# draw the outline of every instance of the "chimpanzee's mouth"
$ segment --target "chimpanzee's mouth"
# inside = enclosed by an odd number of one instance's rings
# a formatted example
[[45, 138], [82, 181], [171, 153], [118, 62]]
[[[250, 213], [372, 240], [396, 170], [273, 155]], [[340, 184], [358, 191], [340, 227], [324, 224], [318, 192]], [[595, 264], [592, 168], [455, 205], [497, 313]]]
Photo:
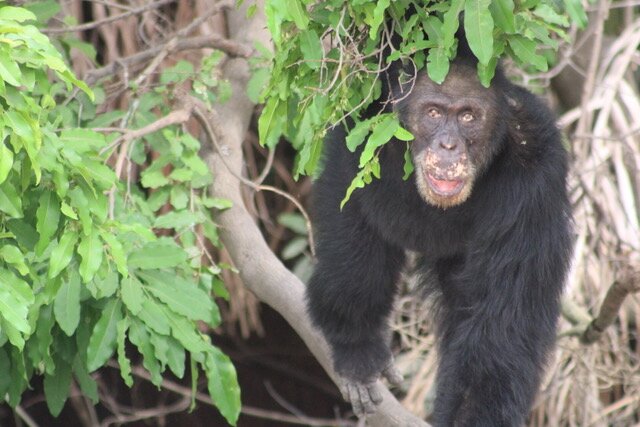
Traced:
[[464, 186], [465, 182], [463, 179], [450, 180], [444, 179], [439, 179], [430, 174], [426, 174], [429, 185], [434, 192], [441, 196], [449, 197], [457, 195], [461, 191]]

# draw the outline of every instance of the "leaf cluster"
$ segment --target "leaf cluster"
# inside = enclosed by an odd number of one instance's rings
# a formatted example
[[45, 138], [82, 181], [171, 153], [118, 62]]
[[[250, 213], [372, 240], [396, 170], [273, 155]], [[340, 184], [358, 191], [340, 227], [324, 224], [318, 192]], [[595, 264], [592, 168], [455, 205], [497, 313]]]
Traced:
[[382, 99], [380, 76], [394, 61], [413, 67], [416, 71], [425, 70], [431, 79], [439, 83], [444, 81], [458, 46], [457, 35], [464, 33], [469, 47], [478, 60], [478, 75], [482, 84], [489, 86], [500, 57], [509, 56], [519, 65], [545, 71], [553, 58], [543, 50], [557, 50], [559, 38], [567, 38], [565, 30], [572, 22], [583, 26], [587, 18], [579, 0], [560, 2], [552, 0], [463, 0], [441, 1], [383, 0], [373, 2], [361, 0], [270, 0], [266, 6], [267, 22], [275, 43], [272, 77], [264, 95], [265, 106], [259, 122], [260, 141], [271, 147], [284, 135], [298, 151], [295, 174], [313, 174], [317, 172], [324, 137], [327, 129], [339, 124], [347, 127], [349, 148], [355, 150], [359, 144], [365, 144], [360, 164], [361, 170], [348, 192], [365, 184], [367, 179], [380, 174], [376, 166], [378, 149], [396, 136], [391, 130], [400, 128], [397, 117], [392, 113], [366, 124], [359, 122], [365, 111], [381, 113], [390, 100]]
[[[207, 255], [201, 235], [218, 245], [217, 228], [210, 215], [210, 208], [227, 209], [229, 201], [208, 197], [206, 189], [212, 178], [207, 167], [198, 155], [199, 141], [179, 127], [169, 127], [124, 145], [119, 132], [103, 133], [93, 130], [114, 125], [135, 130], [149, 124], [167, 112], [173, 84], [195, 73], [195, 90], [208, 102], [217, 102], [228, 95], [228, 87], [210, 75], [220, 56], [207, 57], [198, 73], [183, 62], [164, 72], [155, 91], [139, 94], [128, 110], [99, 113], [93, 99], [103, 100], [102, 88], [92, 90], [75, 78], [50, 40], [36, 29], [36, 15], [25, 8], [0, 7], [0, 222], [0, 373], [0, 393], [14, 407], [34, 375], [43, 375], [46, 400], [52, 414], [59, 415], [68, 396], [71, 380], [75, 380], [81, 389], [95, 403], [98, 399], [97, 385], [90, 373], [104, 366], [111, 357], [117, 358], [122, 378], [130, 387], [133, 382], [130, 356], [131, 347], [138, 350], [154, 384], [159, 386], [167, 369], [183, 379], [188, 360], [194, 389], [200, 369], [206, 374], [211, 397], [226, 419], [234, 425], [240, 410], [240, 394], [233, 364], [197, 327], [201, 322], [212, 327], [220, 325], [220, 314], [212, 296], [228, 297], [220, 278], [221, 266], [203, 260]], [[139, 184], [120, 180], [107, 159], [124, 151], [130, 161], [145, 166]], [[160, 217], [155, 213], [167, 205], [172, 209]], [[69, 99], [73, 86], [84, 91]]]

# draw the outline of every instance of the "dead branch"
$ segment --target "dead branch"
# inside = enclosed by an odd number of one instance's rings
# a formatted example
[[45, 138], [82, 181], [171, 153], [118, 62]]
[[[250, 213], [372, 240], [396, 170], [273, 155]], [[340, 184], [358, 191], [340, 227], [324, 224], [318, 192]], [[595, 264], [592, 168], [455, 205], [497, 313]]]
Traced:
[[[233, 201], [233, 207], [219, 213], [217, 219], [220, 226], [220, 235], [236, 266], [244, 283], [259, 299], [272, 307], [282, 315], [302, 338], [336, 384], [340, 383], [340, 378], [333, 370], [328, 346], [322, 335], [312, 326], [306, 311], [304, 300], [304, 285], [277, 258], [269, 248], [253, 219], [245, 209], [240, 193], [241, 182], [236, 176], [241, 174], [242, 160], [242, 144], [253, 110], [253, 104], [244, 93], [249, 76], [248, 64], [245, 59], [236, 58], [228, 61], [224, 67], [224, 73], [232, 85], [234, 97], [217, 111], [220, 121], [214, 131], [221, 133], [216, 135], [221, 150], [205, 154], [207, 162], [215, 177], [212, 189], [215, 195]], [[382, 383], [377, 383], [384, 400], [376, 413], [366, 420], [373, 426], [428, 426], [425, 422], [406, 411]], [[269, 46], [269, 37], [265, 30], [264, 14], [257, 12], [248, 23], [243, 9], [236, 11], [229, 11], [227, 17], [232, 39], [245, 43], [256, 39]], [[258, 8], [263, 10], [263, 1], [257, 1]], [[245, 21], [244, 25], [237, 25], [239, 21]]]
[[614, 323], [618, 315], [621, 306], [629, 294], [640, 290], [640, 268], [626, 267], [622, 272], [619, 279], [614, 282], [608, 290], [604, 300], [600, 308], [599, 314], [592, 320], [582, 334], [580, 338], [581, 343], [586, 344], [591, 344], [597, 341], [605, 330]]
[[221, 50], [231, 57], [248, 57], [252, 54], [253, 49], [246, 45], [229, 40], [217, 35], [206, 35], [193, 37], [179, 40], [170, 46], [166, 43], [118, 60], [98, 69], [89, 71], [84, 79], [91, 85], [102, 78], [112, 75], [120, 68], [128, 68], [149, 60], [155, 57], [168, 47], [167, 53], [206, 48]]
[[62, 28], [50, 28], [42, 29], [41, 31], [46, 34], [55, 34], [88, 30], [96, 28], [100, 26], [136, 15], [141, 14], [168, 4], [175, 2], [177, 0], [158, 0], [158, 1], [150, 3], [135, 9], [97, 21], [90, 22], [80, 25]]

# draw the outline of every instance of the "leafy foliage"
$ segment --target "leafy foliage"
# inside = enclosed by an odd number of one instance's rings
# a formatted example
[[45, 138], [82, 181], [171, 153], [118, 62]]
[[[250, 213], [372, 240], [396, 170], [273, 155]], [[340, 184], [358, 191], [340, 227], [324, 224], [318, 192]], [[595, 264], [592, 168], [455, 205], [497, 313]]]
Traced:
[[455, 57], [457, 46], [456, 34], [462, 24], [470, 48], [478, 59], [478, 75], [483, 85], [489, 85], [500, 57], [506, 54], [521, 66], [546, 71], [550, 61], [542, 49], [557, 49], [558, 43], [554, 35], [565, 39], [570, 20], [580, 25], [585, 25], [586, 15], [579, 0], [560, 2], [549, 0], [512, 1], [464, 0], [415, 2], [410, 0], [368, 2], [360, 0], [270, 0], [266, 7], [268, 25], [276, 46], [271, 80], [264, 96], [266, 104], [259, 123], [260, 140], [264, 145], [273, 146], [281, 135], [285, 136], [299, 152], [296, 168], [296, 174], [313, 174], [317, 169], [326, 130], [339, 123], [345, 124], [349, 130], [347, 142], [352, 150], [366, 141], [360, 164], [361, 170], [347, 192], [346, 200], [351, 192], [380, 174], [377, 159], [378, 148], [395, 137], [404, 141], [395, 132], [405, 133], [394, 114], [386, 113], [365, 123], [359, 121], [360, 114], [376, 100], [383, 102], [378, 74], [396, 60], [419, 70], [425, 68], [431, 79], [441, 83], [448, 73], [450, 61]]
[[[73, 378], [94, 402], [98, 400], [97, 385], [89, 374], [105, 365], [110, 358], [117, 357], [125, 384], [132, 385], [131, 366], [127, 353], [127, 340], [139, 351], [155, 385], [159, 385], [167, 368], [180, 379], [184, 376], [187, 354], [191, 360], [192, 377], [202, 368], [209, 379], [209, 390], [215, 404], [232, 425], [239, 418], [240, 395], [233, 365], [198, 328], [199, 321], [214, 327], [222, 321], [211, 294], [219, 284], [219, 266], [203, 263], [204, 247], [194, 230], [200, 226], [212, 243], [217, 243], [217, 233], [208, 206], [229, 207], [227, 202], [206, 196], [206, 188], [213, 178], [198, 155], [199, 141], [175, 126], [129, 142], [116, 133], [106, 135], [91, 129], [118, 121], [123, 127], [140, 128], [156, 120], [159, 110], [166, 114], [171, 85], [195, 70], [181, 62], [164, 73], [155, 92], [139, 94], [129, 110], [97, 114], [92, 90], [75, 78], [54, 46], [34, 25], [37, 16], [24, 8], [0, 7], [0, 133], [0, 370], [8, 381], [0, 381], [0, 395], [15, 407], [33, 375], [42, 373], [48, 407], [55, 416], [62, 410]], [[141, 175], [142, 187], [121, 181], [107, 161], [112, 154], [128, 154], [133, 161], [146, 165], [148, 149], [158, 154]], [[210, 70], [221, 58], [215, 54], [205, 60], [194, 91], [210, 103], [229, 95], [227, 86], [211, 78]], [[179, 232], [179, 239], [158, 236], [152, 230]], [[167, 204], [174, 210], [156, 218], [156, 212]], [[67, 98], [74, 86], [83, 91], [75, 97]], [[98, 101], [103, 98], [100, 87], [94, 89]]]

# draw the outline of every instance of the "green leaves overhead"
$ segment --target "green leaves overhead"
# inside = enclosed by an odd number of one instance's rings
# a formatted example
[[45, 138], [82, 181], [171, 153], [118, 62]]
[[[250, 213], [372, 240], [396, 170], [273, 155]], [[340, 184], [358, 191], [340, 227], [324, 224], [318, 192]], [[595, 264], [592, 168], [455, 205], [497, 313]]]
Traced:
[[[470, 49], [478, 59], [478, 75], [482, 84], [488, 86], [493, 78], [499, 58], [504, 55], [512, 57], [519, 64], [532, 70], [546, 70], [551, 57], [544, 50], [557, 49], [557, 39], [566, 37], [566, 29], [571, 22], [584, 25], [584, 10], [578, 0], [559, 2], [548, 0], [517, 2], [510, 0], [464, 0], [415, 2], [407, 0], [367, 2], [361, 1], [323, 0], [319, 2], [272, 0], [266, 4], [267, 22], [275, 43], [276, 51], [272, 58], [273, 68], [270, 81], [263, 95], [265, 105], [259, 120], [260, 143], [272, 148], [283, 135], [298, 151], [296, 173], [316, 174], [326, 130], [341, 124], [350, 129], [346, 142], [350, 150], [356, 150], [373, 130], [374, 122], [380, 125], [384, 119], [360, 119], [368, 107], [382, 95], [379, 75], [392, 61], [399, 61], [408, 67], [426, 71], [433, 81], [442, 84], [457, 53], [461, 22]], [[374, 178], [373, 152], [392, 139], [393, 131], [373, 135], [360, 164], [362, 172], [368, 163], [369, 172], [361, 175]]]

